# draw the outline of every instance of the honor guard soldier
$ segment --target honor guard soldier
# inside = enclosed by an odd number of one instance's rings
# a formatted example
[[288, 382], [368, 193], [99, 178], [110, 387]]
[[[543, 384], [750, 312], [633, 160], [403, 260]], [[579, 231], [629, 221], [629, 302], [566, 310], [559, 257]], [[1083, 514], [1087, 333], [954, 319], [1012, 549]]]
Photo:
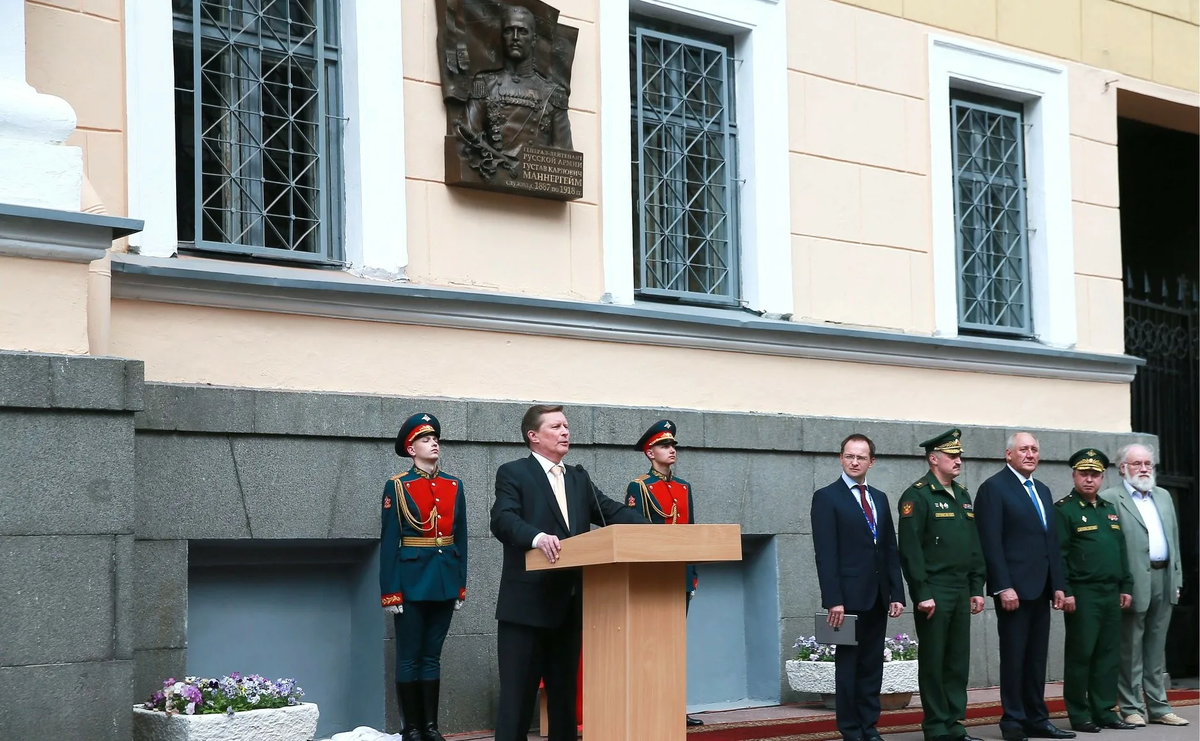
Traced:
[[1117, 679], [1120, 666], [1121, 610], [1131, 605], [1132, 579], [1128, 566], [1126, 545], [1116, 504], [1098, 496], [1109, 462], [1104, 454], [1093, 448], [1077, 451], [1069, 460], [1074, 486], [1071, 493], [1056, 503], [1056, 520], [1067, 585], [1064, 607], [1065, 643], [1063, 695], [1071, 726], [1075, 731], [1094, 733], [1102, 729], [1133, 729], [1138, 726], [1124, 722], [1113, 709], [1117, 701]]
[[905, 490], [899, 501], [898, 546], [901, 565], [916, 610], [914, 618], [920, 649], [918, 657], [918, 682], [924, 716], [922, 726], [926, 741], [979, 741], [968, 735], [960, 720], [965, 717], [970, 656], [970, 615], [983, 611], [985, 566], [974, 519], [973, 504], [966, 488], [955, 480], [962, 470], [961, 430], [953, 429], [919, 444], [925, 449], [929, 471]]
[[[654, 424], [643, 434], [634, 447], [648, 458], [651, 464], [650, 472], [637, 477], [627, 486], [626, 505], [637, 510], [652, 524], [695, 524], [695, 515], [691, 485], [672, 474], [677, 458], [676, 424], [669, 420], [660, 420]], [[689, 564], [686, 568], [686, 611], [694, 594], [698, 581], [695, 567]], [[687, 716], [687, 726], [702, 726], [703, 720]]]
[[409, 418], [399, 430], [395, 445], [397, 455], [410, 457], [414, 465], [406, 472], [392, 477], [386, 482], [382, 498], [380, 561], [381, 605], [394, 616], [396, 643], [396, 690], [403, 718], [402, 741], [445, 741], [438, 728], [441, 653], [454, 610], [460, 609], [466, 596], [467, 552], [467, 533], [465, 496], [462, 481], [439, 470], [441, 424], [432, 414], [418, 413]]

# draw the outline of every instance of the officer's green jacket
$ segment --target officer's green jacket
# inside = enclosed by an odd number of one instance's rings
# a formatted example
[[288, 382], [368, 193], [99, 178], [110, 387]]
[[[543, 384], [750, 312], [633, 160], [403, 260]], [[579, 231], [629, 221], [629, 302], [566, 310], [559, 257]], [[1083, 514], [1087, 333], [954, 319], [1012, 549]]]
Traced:
[[966, 487], [954, 481], [950, 489], [945, 488], [931, 471], [906, 489], [899, 500], [898, 543], [901, 565], [914, 604], [933, 598], [930, 585], [953, 587], [967, 586], [972, 596], [983, 595], [985, 567], [974, 518], [973, 506]]
[[1097, 495], [1095, 502], [1090, 505], [1074, 488], [1071, 493], [1056, 503], [1056, 520], [1067, 585], [1066, 596], [1073, 596], [1073, 587], [1083, 584], [1109, 584], [1119, 587], [1119, 593], [1132, 593], [1132, 579], [1128, 566], [1127, 551], [1118, 511], [1114, 504]]

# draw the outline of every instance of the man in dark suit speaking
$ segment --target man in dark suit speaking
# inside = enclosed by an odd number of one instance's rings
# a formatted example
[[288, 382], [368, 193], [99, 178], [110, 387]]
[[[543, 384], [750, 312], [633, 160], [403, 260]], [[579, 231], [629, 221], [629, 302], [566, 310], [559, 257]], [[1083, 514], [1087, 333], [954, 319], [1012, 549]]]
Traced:
[[857, 615], [857, 645], [838, 645], [835, 656], [836, 722], [844, 740], [867, 741], [881, 737], [876, 727], [880, 713], [880, 692], [882, 684], [884, 644], [887, 618], [901, 615], [905, 599], [894, 524], [886, 494], [865, 484], [866, 473], [875, 461], [875, 444], [863, 434], [852, 434], [841, 443], [842, 475], [833, 483], [813, 493], [811, 516], [815, 555], [823, 607], [829, 610], [829, 625], [840, 628], [847, 613]]
[[521, 422], [522, 436], [532, 455], [501, 465], [496, 472], [495, 501], [491, 510], [491, 531], [503, 545], [503, 564], [496, 611], [500, 692], [495, 741], [525, 741], [532, 721], [539, 680], [543, 680], [547, 699], [549, 741], [573, 741], [576, 737], [575, 705], [582, 630], [582, 579], [579, 570], [527, 572], [525, 568], [526, 553], [535, 547], [553, 564], [571, 536], [588, 532], [591, 524], [648, 524], [638, 512], [602, 495], [581, 466], [568, 467], [561, 463], [570, 446], [569, 426], [561, 406], [536, 405], [528, 409]]
[[978, 533], [986, 565], [987, 591], [994, 596], [999, 642], [1002, 715], [999, 726], [1006, 741], [1023, 741], [1029, 737], [1074, 738], [1074, 732], [1062, 730], [1051, 724], [1044, 696], [1051, 607], [1063, 609], [1065, 584], [1051, 493], [1044, 483], [1031, 478], [1041, 458], [1038, 442], [1030, 433], [1014, 433], [1007, 441], [1005, 456], [1008, 465], [979, 486], [974, 506]]

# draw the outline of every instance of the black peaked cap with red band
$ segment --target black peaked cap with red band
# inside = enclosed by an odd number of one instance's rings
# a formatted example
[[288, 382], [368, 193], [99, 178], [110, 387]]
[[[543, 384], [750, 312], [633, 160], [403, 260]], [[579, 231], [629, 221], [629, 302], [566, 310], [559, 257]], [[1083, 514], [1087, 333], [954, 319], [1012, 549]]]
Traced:
[[395, 448], [397, 455], [404, 457], [408, 455], [407, 450], [414, 440], [425, 435], [432, 434], [440, 439], [440, 423], [434, 415], [426, 413], [417, 413], [408, 418], [400, 429], [396, 439]]

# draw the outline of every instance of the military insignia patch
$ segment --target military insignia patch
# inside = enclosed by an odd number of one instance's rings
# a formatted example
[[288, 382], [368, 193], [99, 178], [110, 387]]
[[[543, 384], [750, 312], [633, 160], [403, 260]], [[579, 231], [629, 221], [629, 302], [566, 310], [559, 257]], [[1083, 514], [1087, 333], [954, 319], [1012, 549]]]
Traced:
[[914, 503], [910, 501], [902, 503], [900, 513], [902, 517], [907, 517], [912, 515], [914, 510]]
[[1119, 520], [1119, 516], [1116, 514], [1108, 514], [1108, 519], [1114, 522]]
[[630, 496], [627, 501], [627, 505], [632, 508], [637, 506], [636, 505], [636, 499], [634, 496]]
[[383, 507], [385, 509], [389, 509], [391, 506], [391, 500], [390, 496], [384, 498]]

